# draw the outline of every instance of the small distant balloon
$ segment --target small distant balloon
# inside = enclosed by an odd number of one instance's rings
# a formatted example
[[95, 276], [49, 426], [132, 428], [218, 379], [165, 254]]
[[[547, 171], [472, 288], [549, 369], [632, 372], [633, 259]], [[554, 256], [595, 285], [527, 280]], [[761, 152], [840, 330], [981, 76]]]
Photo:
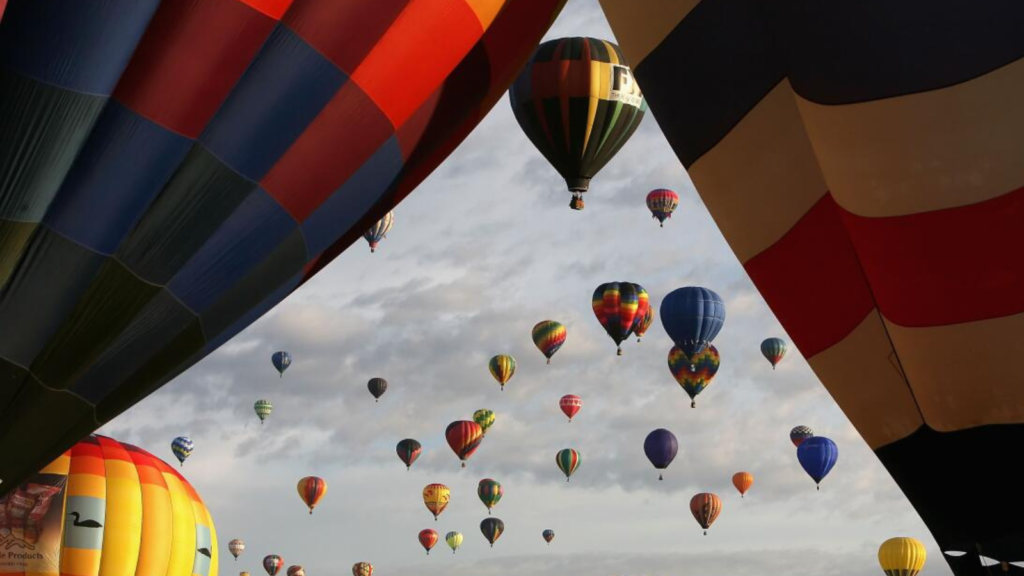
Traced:
[[462, 462], [462, 467], [466, 468], [466, 462], [478, 448], [482, 441], [483, 437], [483, 430], [480, 425], [472, 421], [461, 420], [450, 423], [447, 428], [445, 434], [448, 443], [452, 450]]
[[734, 474], [732, 478], [733, 484], [740, 493], [742, 499], [746, 492], [752, 487], [754, 480], [753, 475], [748, 472], [742, 471]]
[[496, 417], [495, 413], [488, 409], [479, 409], [474, 412], [473, 417], [473, 421], [480, 425], [484, 436], [485, 436], [490, 427], [494, 424]]
[[172, 451], [174, 455], [179, 461], [182, 467], [184, 462], [193, 451], [194, 447], [193, 441], [187, 437], [182, 436], [174, 439], [171, 444]]
[[653, 323], [655, 315], [655, 310], [653, 306], [649, 304], [646, 313], [641, 320], [637, 322], [637, 324], [634, 328], [634, 333], [637, 337], [637, 342], [640, 343], [643, 336]]
[[414, 439], [407, 438], [402, 440], [396, 445], [396, 449], [398, 456], [407, 467], [407, 472], [422, 452], [422, 447], [421, 443]]
[[228, 544], [229, 551], [237, 562], [237, 559], [242, 553], [245, 549], [245, 545], [243, 540], [239, 539], [232, 539]]
[[490, 543], [492, 548], [494, 544], [504, 531], [504, 523], [500, 519], [492, 517], [488, 517], [481, 522], [480, 527], [481, 531], [485, 537]]
[[511, 379], [515, 372], [516, 368], [516, 361], [512, 356], [503, 354], [492, 357], [489, 362], [489, 370], [494, 379], [500, 384], [502, 392], [505, 384]]
[[422, 495], [424, 503], [427, 508], [433, 515], [436, 521], [438, 517], [446, 507], [450, 501], [450, 490], [446, 485], [435, 483], [426, 486], [423, 490]]
[[704, 530], [704, 535], [707, 535], [707, 531], [717, 518], [722, 510], [722, 503], [718, 496], [712, 493], [699, 493], [692, 498], [690, 504], [691, 513]]
[[273, 410], [273, 404], [268, 400], [264, 399], [260, 399], [254, 403], [254, 410], [261, 422], [261, 424], [270, 416]]
[[712, 381], [720, 367], [721, 359], [718, 351], [713, 344], [708, 344], [703, 350], [692, 357], [686, 355], [678, 346], [674, 346], [670, 349], [668, 357], [668, 366], [673, 377], [691, 399], [691, 409], [696, 407], [696, 398]]
[[278, 372], [280, 377], [283, 377], [283, 373], [288, 369], [292, 362], [292, 357], [290, 353], [285, 351], [278, 351], [273, 354], [271, 359], [273, 365]]
[[569, 481], [569, 477], [576, 471], [580, 464], [580, 454], [574, 449], [566, 448], [556, 453], [556, 463], [561, 471], [565, 474], [567, 483]]
[[553, 540], [555, 536], [555, 532], [550, 529], [545, 529], [542, 533], [543, 539], [549, 544]]
[[815, 436], [803, 441], [797, 449], [797, 455], [801, 465], [807, 473], [816, 483], [820, 491], [820, 482], [827, 476], [838, 460], [838, 447], [833, 441], [825, 437]]
[[[644, 443], [644, 451], [647, 457], [657, 470], [664, 470], [669, 466], [676, 456], [678, 451], [678, 442], [673, 433], [665, 429], [656, 429], [647, 436]], [[663, 480], [663, 475], [659, 474], [659, 480]]]
[[375, 398], [375, 402], [379, 401], [379, 398], [386, 392], [388, 384], [385, 379], [378, 377], [374, 377], [369, 380], [367, 386], [369, 391]]
[[488, 510], [489, 516], [493, 507], [497, 505], [503, 495], [503, 488], [500, 483], [490, 478], [486, 478], [479, 481], [478, 486], [478, 497]]
[[760, 347], [763, 355], [771, 364], [774, 370], [776, 366], [783, 358], [787, 351], [787, 343], [782, 339], [773, 337], [766, 339], [762, 342]]
[[460, 532], [454, 531], [450, 531], [445, 535], [445, 540], [448, 545], [452, 550], [453, 555], [459, 547], [461, 547], [463, 540], [463, 536]]
[[269, 576], [275, 576], [283, 566], [284, 563], [283, 558], [277, 555], [267, 555], [263, 560], [263, 567]]
[[364, 239], [368, 242], [371, 252], [374, 253], [376, 248], [381, 240], [386, 238], [386, 234], [391, 228], [394, 222], [394, 213], [390, 211], [379, 220], [364, 233]]
[[924, 567], [927, 555], [925, 546], [918, 539], [906, 537], [897, 537], [885, 541], [879, 548], [878, 557], [879, 563], [884, 573], [888, 576], [917, 576]]
[[790, 433], [790, 439], [794, 446], [798, 447], [806, 440], [814, 436], [813, 430], [806, 426], [801, 425], [793, 428]]
[[547, 364], [551, 364], [551, 357], [564, 345], [567, 335], [567, 330], [561, 323], [551, 320], [544, 320], [535, 325], [532, 331], [532, 338], [535, 345], [547, 359]]
[[429, 555], [430, 550], [435, 546], [439, 538], [438, 533], [432, 529], [425, 529], [419, 532], [418, 539], [420, 544], [426, 551], [427, 555]]
[[652, 213], [652, 217], [657, 219], [662, 227], [666, 218], [671, 218], [672, 214], [679, 204], [679, 197], [674, 191], [666, 189], [654, 189], [647, 195], [646, 202], [647, 206]]
[[304, 568], [299, 565], [293, 565], [288, 568], [286, 572], [287, 576], [305, 576]]
[[632, 334], [639, 321], [643, 319], [649, 305], [649, 296], [644, 288], [637, 284], [626, 282], [612, 282], [602, 284], [595, 289], [592, 298], [592, 308], [598, 320], [608, 335], [617, 346], [617, 355], [622, 355], [621, 343]]
[[374, 568], [371, 563], [365, 562], [356, 562], [352, 568], [352, 572], [353, 576], [372, 576], [373, 574]]
[[571, 423], [572, 419], [582, 408], [582, 399], [576, 395], [569, 394], [562, 397], [559, 402], [559, 406], [562, 412], [567, 416], [570, 423]]
[[300, 497], [309, 508], [309, 514], [313, 514], [313, 509], [327, 492], [327, 483], [321, 478], [313, 476], [308, 476], [299, 480], [297, 484], [297, 490]]

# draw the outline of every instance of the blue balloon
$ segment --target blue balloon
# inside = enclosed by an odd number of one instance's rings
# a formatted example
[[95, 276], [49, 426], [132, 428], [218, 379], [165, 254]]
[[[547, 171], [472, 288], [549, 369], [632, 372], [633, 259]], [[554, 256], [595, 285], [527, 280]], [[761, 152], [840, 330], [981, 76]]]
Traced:
[[[666, 469], [676, 456], [678, 451], [678, 442], [674, 434], [667, 430], [663, 429], [656, 429], [649, 434], [644, 443], [644, 450], [646, 455], [656, 469]], [[663, 476], [659, 474], [659, 480], [663, 480]]]
[[187, 437], [182, 436], [174, 439], [171, 444], [172, 451], [182, 466], [185, 460], [192, 452], [194, 448], [194, 444], [192, 440]]
[[683, 287], [670, 292], [661, 303], [660, 315], [662, 324], [675, 344], [688, 356], [692, 357], [704, 350], [709, 343], [717, 336], [725, 321], [725, 305], [720, 296], [712, 290], [700, 287]]
[[818, 484], [824, 479], [837, 462], [838, 456], [838, 447], [832, 440], [819, 436], [805, 439], [797, 449], [797, 454], [800, 464], [811, 478]]
[[292, 358], [289, 352], [283, 351], [277, 351], [272, 356], [272, 363], [282, 377], [284, 372], [292, 363]]

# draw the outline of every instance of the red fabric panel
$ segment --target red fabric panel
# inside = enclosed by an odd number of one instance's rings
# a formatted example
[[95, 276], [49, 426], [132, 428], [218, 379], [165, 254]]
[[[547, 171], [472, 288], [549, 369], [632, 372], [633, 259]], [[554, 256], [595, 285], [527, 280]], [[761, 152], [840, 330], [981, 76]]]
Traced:
[[74, 474], [91, 474], [101, 476], [105, 476], [105, 467], [102, 452], [99, 444], [92, 439], [86, 439], [74, 445], [71, 450], [71, 458], [69, 470], [69, 475]]
[[113, 97], [139, 114], [170, 130], [191, 138], [198, 136], [244, 72], [276, 24], [275, 20], [236, 0], [199, 0], [188, 2], [178, 1], [162, 2], [116, 89]]
[[103, 436], [96, 436], [102, 451], [103, 457], [108, 460], [119, 460], [132, 463], [134, 462], [126, 450], [121, 444], [114, 440]]
[[238, 0], [260, 12], [276, 20], [280, 20], [294, 0]]
[[923, 213], [887, 218], [866, 218], [843, 211], [843, 219], [859, 255], [880, 310], [887, 319], [901, 326], [912, 327], [938, 326], [1008, 316], [1024, 312], [1024, 187], [1004, 195], [978, 204]]
[[262, 181], [264, 188], [299, 222], [304, 220], [360, 167], [394, 132], [388, 120], [364, 92], [352, 82], [348, 82], [335, 95], [325, 108]]
[[748, 274], [805, 357], [810, 358], [843, 339], [875, 308], [875, 303], [841, 218], [839, 209], [831, 195], [827, 193], [776, 243], [744, 264]]
[[353, 73], [411, 0], [298, 0], [283, 20], [286, 25], [349, 76]]
[[474, 45], [483, 32], [475, 13], [463, 0], [413, 0], [355, 72], [352, 77], [382, 110], [395, 127], [401, 126], [438, 87]]

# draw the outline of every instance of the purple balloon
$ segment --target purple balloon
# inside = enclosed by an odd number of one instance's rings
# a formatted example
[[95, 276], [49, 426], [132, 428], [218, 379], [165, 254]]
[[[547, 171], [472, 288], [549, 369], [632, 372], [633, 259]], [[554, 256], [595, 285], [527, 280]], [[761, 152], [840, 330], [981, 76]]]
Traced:
[[[677, 455], [678, 449], [678, 442], [674, 434], [667, 430], [663, 429], [656, 429], [649, 434], [644, 443], [644, 450], [646, 455], [656, 469], [662, 470], [667, 468]], [[659, 475], [659, 480], [663, 480], [663, 476]]]

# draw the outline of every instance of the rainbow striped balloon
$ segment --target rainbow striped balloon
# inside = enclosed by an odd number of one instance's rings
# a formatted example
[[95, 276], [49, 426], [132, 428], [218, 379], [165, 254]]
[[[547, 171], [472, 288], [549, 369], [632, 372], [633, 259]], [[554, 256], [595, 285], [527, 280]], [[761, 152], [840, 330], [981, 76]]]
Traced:
[[691, 399], [691, 407], [695, 409], [695, 399], [711, 382], [718, 370], [721, 362], [719, 353], [713, 345], [710, 344], [692, 358], [688, 357], [679, 347], [673, 346], [668, 355], [668, 366], [673, 376], [681, 387], [685, 390]]
[[667, 218], [671, 218], [672, 214], [679, 204], [679, 197], [674, 191], [666, 189], [656, 189], [647, 194], [646, 203], [654, 218], [658, 219], [662, 228], [664, 222]]
[[538, 323], [533, 327], [532, 334], [533, 341], [537, 347], [547, 359], [547, 363], [550, 365], [552, 356], [562, 347], [566, 340], [567, 332], [565, 326], [558, 322], [551, 320], [545, 320]]

